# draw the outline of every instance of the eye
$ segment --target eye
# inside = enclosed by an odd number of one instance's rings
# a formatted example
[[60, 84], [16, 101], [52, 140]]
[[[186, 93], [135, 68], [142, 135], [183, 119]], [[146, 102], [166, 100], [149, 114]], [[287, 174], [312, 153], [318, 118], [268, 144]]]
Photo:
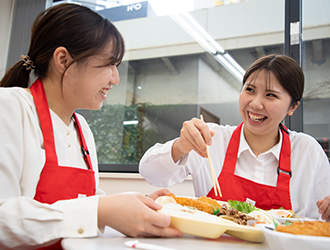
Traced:
[[267, 93], [267, 95], [265, 96], [277, 98], [277, 97], [278, 96], [273, 93]]
[[251, 87], [247, 86], [245, 90], [248, 92], [252, 92], [250, 93], [254, 92], [254, 89]]

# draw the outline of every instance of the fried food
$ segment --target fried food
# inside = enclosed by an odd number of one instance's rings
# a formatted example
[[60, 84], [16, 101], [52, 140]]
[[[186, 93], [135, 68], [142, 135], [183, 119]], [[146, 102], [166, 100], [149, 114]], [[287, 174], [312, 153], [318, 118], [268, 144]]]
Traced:
[[213, 206], [213, 207], [217, 212], [221, 207], [222, 206], [221, 203], [220, 205], [218, 201], [209, 197], [201, 196], [203, 197], [198, 198], [197, 200], [208, 203], [209, 204]]
[[219, 210], [221, 206], [217, 203], [217, 201], [207, 197], [203, 197], [196, 199], [191, 198], [181, 197], [172, 196], [178, 204], [189, 207], [198, 209], [199, 210], [210, 214], [214, 214]]
[[307, 221], [303, 222], [297, 221], [298, 222], [294, 222], [290, 225], [286, 226], [282, 225], [278, 225], [276, 228], [276, 231], [294, 234], [302, 235], [319, 236], [323, 236], [330, 237], [330, 224], [329, 222], [317, 221]]
[[[230, 220], [240, 225], [253, 225], [257, 223], [273, 223], [273, 218], [266, 211], [260, 210], [249, 213], [240, 212], [239, 210], [230, 207], [230, 205], [226, 202], [218, 201], [214, 199], [207, 197], [203, 196], [199, 198], [176, 197], [174, 194], [167, 198], [173, 199], [176, 203], [186, 207], [190, 209], [199, 210], [205, 212], [209, 214], [215, 215], [224, 219]], [[160, 202], [165, 202], [164, 200]]]

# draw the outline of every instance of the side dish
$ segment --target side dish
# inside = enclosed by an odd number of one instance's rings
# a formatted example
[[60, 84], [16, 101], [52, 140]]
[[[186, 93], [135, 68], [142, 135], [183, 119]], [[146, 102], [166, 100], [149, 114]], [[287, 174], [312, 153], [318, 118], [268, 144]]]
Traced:
[[288, 225], [279, 225], [276, 227], [276, 231], [281, 232], [295, 234], [299, 235], [320, 236], [330, 237], [330, 224], [329, 222], [319, 221], [305, 221], [303, 222], [299, 221], [295, 221], [297, 222], [293, 222]]
[[209, 214], [234, 222], [240, 225], [245, 225], [252, 226], [258, 223], [272, 223], [273, 219], [266, 211], [259, 209], [249, 203], [236, 201], [221, 202], [208, 197], [193, 198], [170, 196], [174, 199], [173, 203], [174, 202], [189, 209], [202, 211]]

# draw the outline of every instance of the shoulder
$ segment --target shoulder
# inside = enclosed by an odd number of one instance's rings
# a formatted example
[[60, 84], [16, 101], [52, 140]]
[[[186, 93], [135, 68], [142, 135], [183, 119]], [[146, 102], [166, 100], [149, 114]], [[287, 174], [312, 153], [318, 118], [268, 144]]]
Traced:
[[5, 111], [11, 112], [11, 110], [15, 110], [15, 114], [16, 113], [23, 109], [30, 109], [30, 108], [35, 106], [34, 103], [32, 95], [25, 89], [24, 88], [16, 87], [1, 87], [0, 90], [0, 101], [1, 111], [3, 112], [7, 112]]
[[292, 151], [295, 151], [302, 152], [302, 151], [311, 153], [308, 155], [312, 155], [316, 156], [319, 154], [324, 154], [324, 151], [320, 144], [315, 138], [310, 135], [306, 134], [302, 132], [290, 131], [290, 138]]
[[0, 98], [3, 99], [17, 98], [18, 97], [23, 94], [25, 90], [26, 94], [30, 94], [24, 89], [19, 87], [0, 87]]
[[313, 145], [314, 144], [319, 144], [315, 138], [310, 135], [307, 134], [302, 132], [290, 131], [290, 133], [289, 135], [291, 143], [298, 144], [305, 144], [305, 145], [309, 144]]

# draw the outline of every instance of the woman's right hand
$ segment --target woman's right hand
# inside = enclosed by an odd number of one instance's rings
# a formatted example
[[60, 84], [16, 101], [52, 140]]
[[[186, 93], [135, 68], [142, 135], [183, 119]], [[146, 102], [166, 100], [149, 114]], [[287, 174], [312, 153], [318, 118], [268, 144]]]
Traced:
[[117, 194], [100, 197], [98, 209], [98, 226], [101, 228], [105, 226], [109, 226], [122, 233], [128, 236], [135, 237], [181, 237], [182, 234], [179, 230], [169, 227], [170, 223], [170, 216], [156, 212], [163, 207], [150, 198], [138, 193], [120, 193], [122, 194]]
[[194, 118], [189, 121], [185, 121], [180, 132], [180, 138], [173, 143], [172, 150], [172, 157], [175, 163], [184, 155], [188, 153], [192, 150], [196, 152], [201, 156], [207, 158], [206, 145], [212, 145], [212, 137], [214, 136], [215, 132], [209, 129], [205, 122], [196, 118]]

